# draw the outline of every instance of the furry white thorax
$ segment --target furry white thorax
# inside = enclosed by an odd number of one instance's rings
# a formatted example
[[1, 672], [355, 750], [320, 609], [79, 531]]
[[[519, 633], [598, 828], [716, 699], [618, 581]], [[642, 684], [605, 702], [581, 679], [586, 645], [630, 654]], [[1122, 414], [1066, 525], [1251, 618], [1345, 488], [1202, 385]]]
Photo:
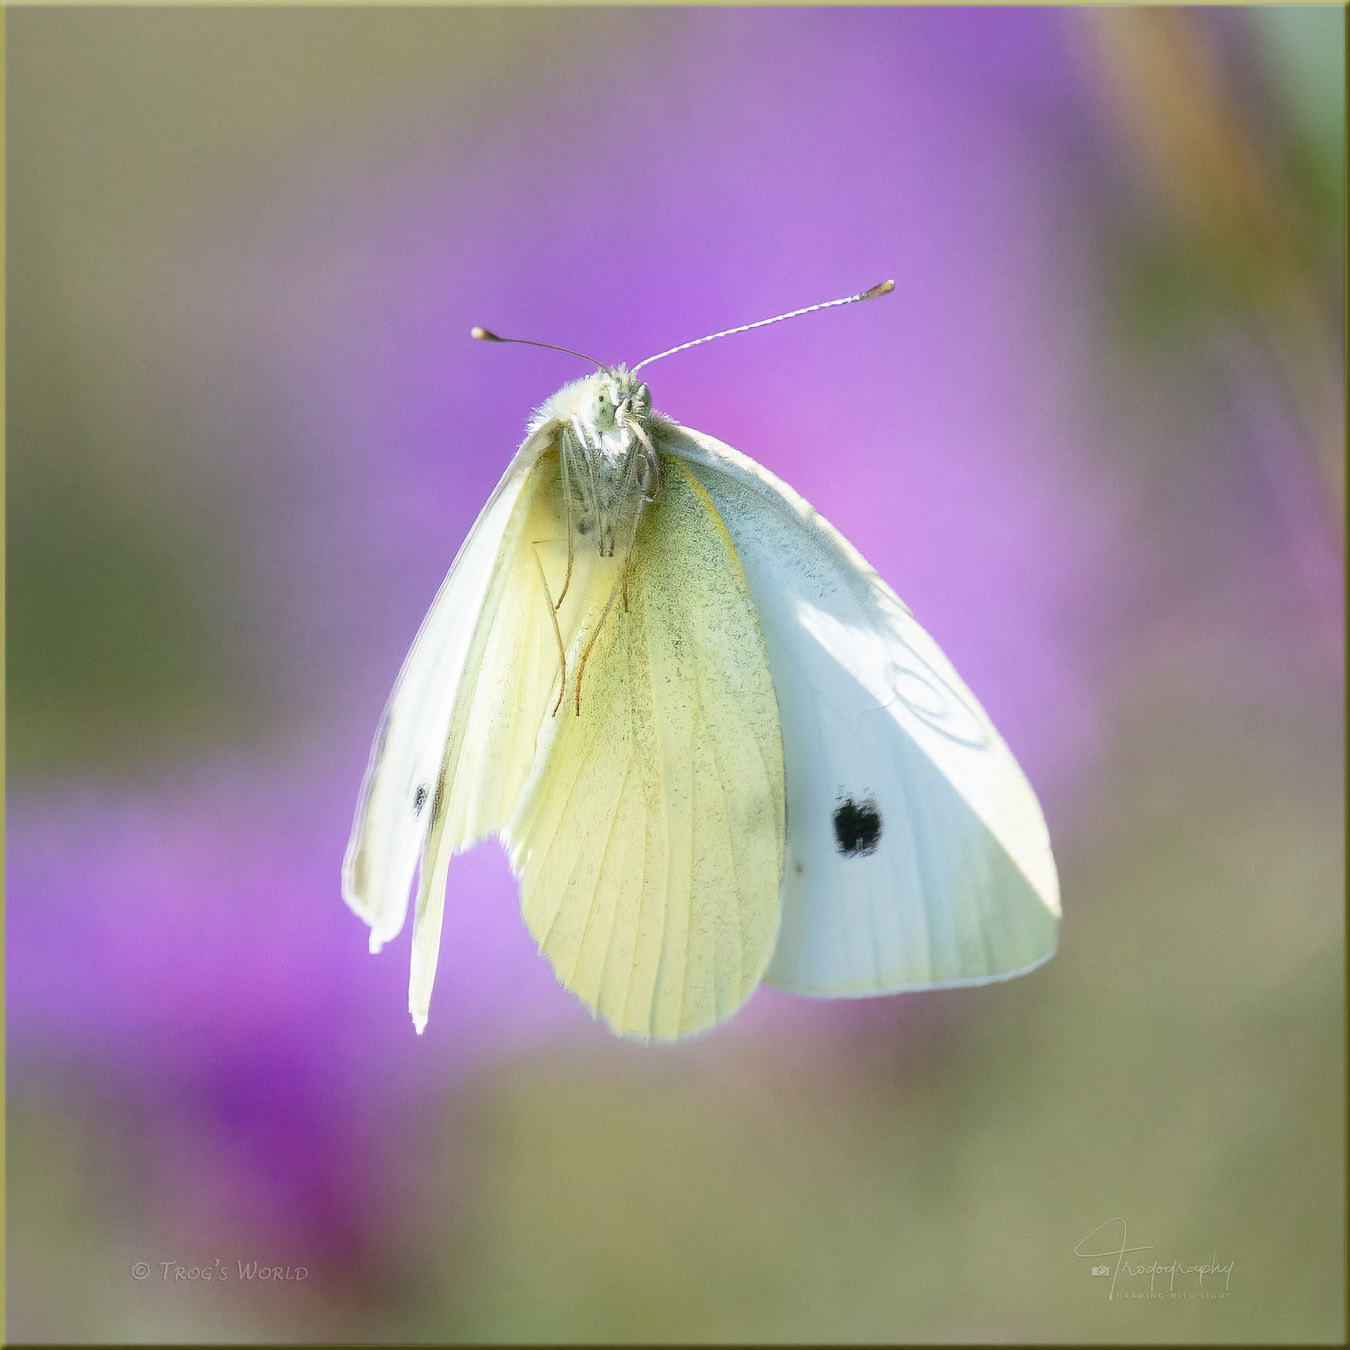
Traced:
[[581, 539], [593, 541], [602, 556], [627, 555], [646, 505], [659, 501], [663, 492], [663, 471], [652, 435], [655, 423], [649, 387], [624, 366], [603, 369], [565, 385], [542, 406], [529, 426], [532, 434], [551, 425], [556, 428], [563, 492], [570, 527]]

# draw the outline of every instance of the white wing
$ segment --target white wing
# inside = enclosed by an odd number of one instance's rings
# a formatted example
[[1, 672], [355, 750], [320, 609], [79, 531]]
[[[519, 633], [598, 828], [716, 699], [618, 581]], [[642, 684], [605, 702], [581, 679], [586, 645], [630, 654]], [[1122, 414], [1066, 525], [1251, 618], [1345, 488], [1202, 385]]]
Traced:
[[758, 608], [780, 708], [787, 801], [787, 835], [780, 936], [765, 982], [806, 995], [848, 996], [985, 981], [1023, 972], [1054, 954], [1060, 912], [1057, 876], [1039, 803], [1008, 749], [937, 645], [855, 549], [794, 491], [746, 457], [710, 437], [662, 422], [658, 444], [689, 463], [727, 524]]
[[547, 425], [528, 438], [507, 469], [461, 547], [420, 628], [402, 668], [378, 726], [343, 867], [342, 878], [344, 900], [371, 927], [370, 948], [374, 952], [398, 933], [404, 920], [413, 877], [433, 813], [431, 799], [440, 772], [452, 715], [477, 626], [499, 563], [504, 538], [533, 464], [555, 429]]

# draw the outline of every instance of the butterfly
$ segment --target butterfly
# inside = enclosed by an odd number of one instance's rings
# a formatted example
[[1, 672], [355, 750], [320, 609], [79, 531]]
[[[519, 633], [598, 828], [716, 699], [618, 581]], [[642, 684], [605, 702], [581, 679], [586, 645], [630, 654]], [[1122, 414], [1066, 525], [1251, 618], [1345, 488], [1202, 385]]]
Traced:
[[[545, 402], [461, 548], [421, 627], [379, 723], [341, 876], [345, 901], [369, 926], [372, 952], [399, 933], [416, 876], [409, 1008], [419, 1033], [428, 1020], [451, 857], [494, 833], [505, 842], [527, 927], [562, 984], [623, 1036], [666, 1040], [699, 1033], [732, 1016], [761, 982], [812, 997], [850, 997], [983, 982], [1029, 971], [1055, 952], [1060, 912], [1057, 875], [1042, 809], [1009, 749], [935, 642], [851, 544], [790, 487], [748, 456], [653, 410], [650, 388], [638, 375], [636, 367], [602, 365]], [[814, 310], [888, 294], [894, 283], [697, 340], [702, 342]]]

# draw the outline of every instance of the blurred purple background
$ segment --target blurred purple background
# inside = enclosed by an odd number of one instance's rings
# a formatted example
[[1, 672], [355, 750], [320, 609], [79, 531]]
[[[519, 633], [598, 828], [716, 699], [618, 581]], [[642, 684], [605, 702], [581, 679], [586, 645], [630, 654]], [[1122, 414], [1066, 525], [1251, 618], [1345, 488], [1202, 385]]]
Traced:
[[[20, 1339], [1334, 1339], [1343, 1332], [1341, 1158], [1343, 682], [1341, 11], [429, 10], [26, 10], [9, 15], [9, 1333]], [[832, 1005], [762, 991], [728, 1028], [673, 1051], [620, 1045], [555, 983], [519, 919], [514, 883], [495, 844], [453, 863], [441, 970], [427, 1035], [416, 1039], [406, 1016], [407, 935], [372, 960], [337, 879], [374, 723], [423, 610], [538, 404], [580, 368], [560, 354], [471, 344], [471, 324], [629, 362], [703, 333], [857, 290], [892, 275], [896, 296], [684, 352], [649, 371], [657, 408], [740, 448], [794, 485], [875, 564], [952, 656], [1042, 793], [1064, 878], [1064, 950], [1045, 973], [995, 989]], [[1238, 1259], [1230, 1302], [1118, 1313], [1072, 1253], [1078, 1240], [1119, 1210], [1166, 1249], [1223, 1248]], [[160, 1262], [301, 1265], [292, 1283], [174, 1281]], [[708, 1216], [743, 1239], [713, 1263]], [[1269, 1170], [1291, 1166], [1277, 1222]]]

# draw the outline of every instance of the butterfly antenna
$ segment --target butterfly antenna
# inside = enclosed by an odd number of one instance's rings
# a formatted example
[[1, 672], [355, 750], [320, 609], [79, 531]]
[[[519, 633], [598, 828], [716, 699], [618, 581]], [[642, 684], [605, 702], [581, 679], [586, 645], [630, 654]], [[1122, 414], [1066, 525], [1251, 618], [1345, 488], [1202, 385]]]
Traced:
[[602, 370], [608, 369], [605, 365], [594, 358], [562, 347], [535, 341], [502, 337], [482, 327], [476, 326], [471, 329], [470, 336], [476, 340], [500, 343], [514, 343], [522, 345], [530, 345], [571, 355], [592, 363]]
[[[894, 280], [887, 280], [857, 294], [791, 311], [774, 317], [721, 331], [674, 347], [644, 360], [632, 368], [634, 372], [653, 362], [683, 350], [723, 337], [765, 326], [827, 308], [868, 300], [888, 294], [895, 289]], [[482, 330], [474, 330], [476, 335]]]

